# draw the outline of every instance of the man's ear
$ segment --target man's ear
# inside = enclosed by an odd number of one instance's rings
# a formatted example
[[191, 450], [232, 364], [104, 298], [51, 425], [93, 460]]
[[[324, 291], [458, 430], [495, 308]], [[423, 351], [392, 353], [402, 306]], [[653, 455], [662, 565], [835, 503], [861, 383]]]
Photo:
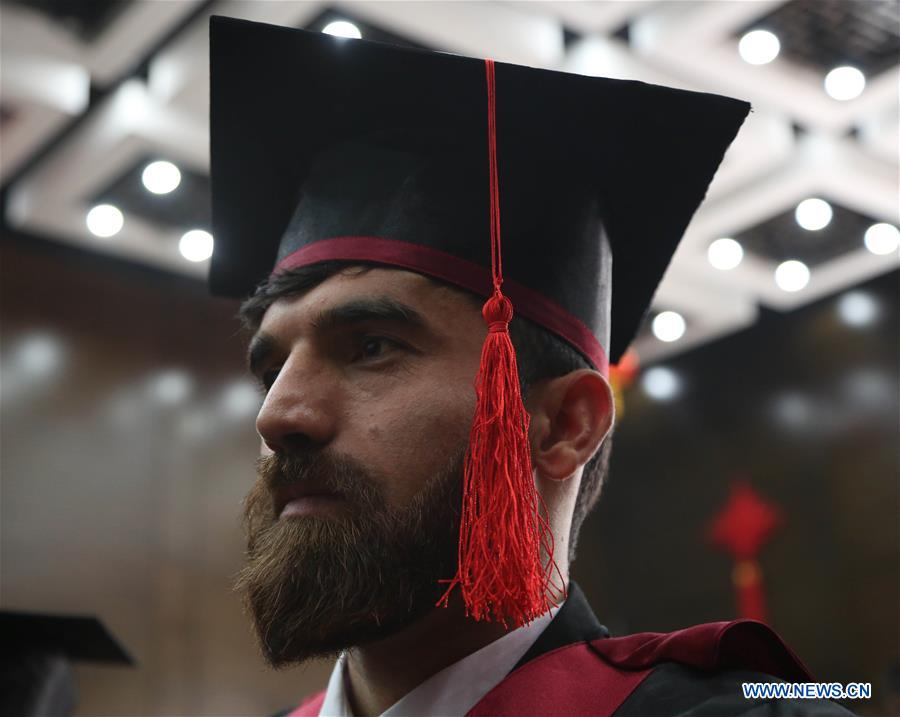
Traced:
[[555, 480], [563, 480], [570, 477], [593, 456], [612, 427], [614, 420], [614, 400], [609, 384], [599, 372], [589, 369], [579, 369], [563, 376], [538, 382], [529, 391], [527, 405], [531, 418], [530, 440], [533, 466], [541, 476]]

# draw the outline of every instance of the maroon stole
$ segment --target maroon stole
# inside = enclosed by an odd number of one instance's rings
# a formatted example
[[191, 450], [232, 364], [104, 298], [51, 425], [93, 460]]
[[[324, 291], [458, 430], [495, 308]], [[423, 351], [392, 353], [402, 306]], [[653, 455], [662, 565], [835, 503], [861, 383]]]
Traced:
[[[549, 715], [571, 714], [610, 717], [660, 662], [676, 662], [705, 671], [740, 669], [761, 672], [794, 682], [806, 682], [812, 679], [805, 666], [767, 625], [753, 620], [736, 620], [731, 622], [707, 623], [671, 633], [640, 633], [618, 638], [603, 638], [573, 643], [540, 655], [516, 669], [490, 691], [467, 713], [466, 717], [545, 717]], [[324, 690], [307, 698], [289, 717], [318, 717], [325, 695]]]

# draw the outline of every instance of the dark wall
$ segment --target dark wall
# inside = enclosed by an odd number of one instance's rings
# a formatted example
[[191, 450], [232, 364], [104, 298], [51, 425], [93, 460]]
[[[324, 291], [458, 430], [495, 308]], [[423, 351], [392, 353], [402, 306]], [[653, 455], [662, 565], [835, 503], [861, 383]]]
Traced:
[[673, 630], [690, 624], [736, 617], [730, 557], [706, 543], [704, 528], [726, 501], [731, 480], [745, 478], [761, 496], [781, 508], [786, 521], [760, 553], [771, 622], [822, 680], [873, 682], [876, 698], [882, 694], [888, 665], [900, 657], [900, 494], [898, 378], [900, 335], [898, 328], [898, 271], [854, 288], [874, 299], [879, 312], [870, 326], [856, 327], [843, 323], [837, 309], [840, 296], [829, 297], [787, 314], [764, 311], [754, 327], [664, 362], [682, 378], [682, 394], [669, 402], [653, 402], [636, 382], [626, 393], [624, 415], [615, 436], [610, 479], [595, 514], [589, 517], [574, 574], [584, 580], [601, 617], [616, 631]]
[[322, 686], [331, 665], [317, 664], [285, 674], [265, 670], [230, 580], [241, 563], [243, 541], [239, 526], [241, 500], [254, 479], [258, 440], [252, 425], [259, 398], [242, 378], [244, 346], [233, 317], [237, 303], [209, 297], [202, 281], [179, 278], [104, 257], [30, 239], [5, 237], [0, 252], [0, 365], [2, 369], [0, 548], [0, 601], [6, 608], [99, 615], [139, 662], [136, 670], [83, 664], [76, 671], [81, 698], [79, 716], [216, 715], [272, 714]]

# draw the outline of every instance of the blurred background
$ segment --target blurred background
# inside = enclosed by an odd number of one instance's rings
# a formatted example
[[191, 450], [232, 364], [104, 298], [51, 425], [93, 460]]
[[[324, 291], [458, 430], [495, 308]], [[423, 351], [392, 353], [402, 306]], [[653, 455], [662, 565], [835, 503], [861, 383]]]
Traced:
[[585, 526], [573, 575], [613, 633], [668, 629], [760, 611], [823, 680], [872, 682], [874, 697], [851, 706], [864, 715], [900, 714], [900, 525], [900, 358], [898, 188], [898, 87], [900, 83], [900, 4], [892, 0], [823, 0], [568, 2], [273, 2], [97, 0], [36, 0], [1, 3], [0, 180], [2, 184], [2, 381], [0, 599], [4, 608], [99, 616], [137, 660], [137, 668], [78, 665], [79, 715], [266, 715], [325, 685], [329, 663], [276, 674], [265, 671], [230, 581], [241, 560], [240, 500], [251, 484], [258, 445], [252, 422], [261, 399], [244, 374], [235, 302], [207, 297], [204, 282], [211, 251], [208, 167], [208, 16], [218, 14], [592, 75], [639, 80], [745, 98], [755, 106], [686, 235], [631, 353], [615, 375], [622, 409], [607, 489]]

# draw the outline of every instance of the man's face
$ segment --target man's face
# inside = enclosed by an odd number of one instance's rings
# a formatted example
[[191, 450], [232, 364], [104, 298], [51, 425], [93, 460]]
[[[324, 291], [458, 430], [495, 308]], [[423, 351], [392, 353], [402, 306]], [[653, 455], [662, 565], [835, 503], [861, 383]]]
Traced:
[[[462, 468], [475, 401], [473, 383], [486, 330], [477, 305], [465, 296], [414, 273], [381, 268], [338, 273], [301, 296], [280, 299], [268, 309], [250, 349], [253, 372], [270, 387], [256, 424], [264, 443], [257, 481], [246, 500], [245, 517], [249, 556], [237, 583], [253, 616], [265, 656], [275, 667], [323, 656], [391, 634], [431, 610], [446, 586], [437, 581], [454, 577], [456, 566]], [[333, 493], [331, 498], [310, 499], [301, 493]]]

